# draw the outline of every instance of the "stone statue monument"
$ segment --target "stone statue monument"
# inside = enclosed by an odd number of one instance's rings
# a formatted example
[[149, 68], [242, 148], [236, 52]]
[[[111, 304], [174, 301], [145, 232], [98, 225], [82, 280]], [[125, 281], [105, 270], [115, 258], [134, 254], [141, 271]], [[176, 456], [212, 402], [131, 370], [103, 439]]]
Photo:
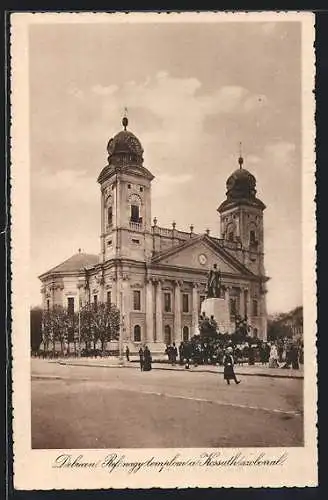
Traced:
[[225, 297], [225, 293], [226, 288], [222, 283], [222, 279], [220, 269], [218, 269], [217, 264], [214, 264], [212, 269], [209, 270], [207, 277], [207, 283], [205, 291], [206, 293], [206, 299], [202, 302], [201, 309], [201, 314], [206, 318], [212, 318], [216, 325], [217, 325], [216, 330], [218, 329], [221, 333], [232, 333], [234, 330], [234, 325], [230, 317], [229, 302]]
[[205, 298], [223, 298], [222, 296], [224, 291], [224, 287], [222, 284], [221, 274], [220, 269], [217, 269], [217, 264], [214, 264], [212, 269], [208, 272], [207, 280], [206, 293], [207, 297]]

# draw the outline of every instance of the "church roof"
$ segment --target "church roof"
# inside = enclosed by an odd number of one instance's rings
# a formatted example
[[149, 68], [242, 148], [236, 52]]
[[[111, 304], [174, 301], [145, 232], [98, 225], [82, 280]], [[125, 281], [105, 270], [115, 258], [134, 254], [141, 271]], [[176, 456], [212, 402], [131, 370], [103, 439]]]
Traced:
[[40, 278], [50, 274], [58, 273], [75, 272], [81, 271], [87, 267], [92, 267], [96, 266], [99, 262], [99, 255], [89, 254], [80, 252], [75, 254], [60, 264], [42, 274]]
[[183, 243], [173, 247], [154, 254], [152, 258], [152, 263], [160, 263], [164, 259], [180, 252], [185, 249], [194, 245], [195, 247], [199, 242], [203, 242], [209, 246], [219, 255], [234, 268], [244, 275], [255, 276], [254, 273], [243, 264], [230, 253], [221, 245], [220, 245], [216, 239], [206, 234], [200, 234], [196, 236], [184, 241]]

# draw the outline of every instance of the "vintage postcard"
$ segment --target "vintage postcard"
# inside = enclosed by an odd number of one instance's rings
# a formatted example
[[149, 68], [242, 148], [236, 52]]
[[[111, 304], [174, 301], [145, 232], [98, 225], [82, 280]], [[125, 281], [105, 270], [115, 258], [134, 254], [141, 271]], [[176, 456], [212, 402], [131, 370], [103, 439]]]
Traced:
[[12, 13], [10, 20], [11, 115], [12, 295], [14, 487], [19, 490], [220, 487], [285, 487], [317, 486], [316, 274], [315, 168], [314, 17], [312, 13], [54, 13]]

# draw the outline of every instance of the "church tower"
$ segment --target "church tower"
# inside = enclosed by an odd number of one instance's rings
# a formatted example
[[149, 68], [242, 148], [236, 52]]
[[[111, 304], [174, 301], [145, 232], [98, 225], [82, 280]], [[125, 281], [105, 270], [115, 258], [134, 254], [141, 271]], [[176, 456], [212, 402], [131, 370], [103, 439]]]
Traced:
[[225, 240], [225, 244], [228, 248], [231, 244], [231, 249], [239, 247], [239, 255], [242, 262], [254, 275], [254, 279], [249, 283], [249, 287], [245, 291], [246, 295], [245, 300], [249, 304], [247, 315], [255, 335], [260, 334], [261, 338], [266, 338], [267, 324], [266, 299], [266, 283], [268, 279], [265, 275], [264, 262], [264, 240], [263, 213], [266, 207], [262, 201], [256, 197], [256, 179], [249, 171], [243, 168], [244, 161], [241, 155], [238, 160], [239, 166], [228, 178], [226, 184], [226, 198], [217, 209], [220, 215], [221, 238]]
[[143, 165], [143, 149], [139, 140], [133, 133], [127, 130], [128, 120], [126, 116], [122, 120], [123, 130], [110, 139], [107, 146], [108, 158], [108, 165], [103, 169], [98, 178], [101, 189], [101, 256], [102, 262], [112, 259], [123, 258], [146, 262], [150, 258], [152, 249], [151, 234], [151, 182], [154, 177]]
[[244, 161], [241, 155], [238, 160], [239, 168], [232, 173], [227, 180], [226, 185], [227, 189], [226, 196], [226, 200], [217, 208], [220, 215], [221, 238], [229, 242], [239, 242], [242, 247], [244, 264], [253, 272], [258, 275], [264, 274], [264, 261], [263, 263], [264, 249], [263, 212], [266, 207], [262, 201], [256, 197], [256, 179], [249, 171], [243, 168]]

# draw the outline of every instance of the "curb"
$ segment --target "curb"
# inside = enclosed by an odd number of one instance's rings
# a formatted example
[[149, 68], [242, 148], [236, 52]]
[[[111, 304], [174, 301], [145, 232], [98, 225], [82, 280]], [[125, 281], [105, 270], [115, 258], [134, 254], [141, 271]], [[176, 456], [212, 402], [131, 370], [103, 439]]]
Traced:
[[[279, 378], [290, 379], [303, 380], [305, 375], [290, 375], [262, 373], [247, 373], [243, 372], [235, 371], [235, 374], [241, 376], [251, 376], [273, 378]], [[71, 362], [59, 361], [58, 364], [71, 366], [75, 366], [103, 368], [130, 368], [139, 369], [139, 367], [130, 365], [108, 365], [77, 363]], [[179, 372], [200, 373], [208, 373], [216, 375], [223, 375], [223, 371], [215, 371], [206, 369], [196, 370], [191, 369], [191, 370], [171, 368], [164, 368], [155, 366], [157, 367], [153, 367], [153, 370], [171, 371]]]

